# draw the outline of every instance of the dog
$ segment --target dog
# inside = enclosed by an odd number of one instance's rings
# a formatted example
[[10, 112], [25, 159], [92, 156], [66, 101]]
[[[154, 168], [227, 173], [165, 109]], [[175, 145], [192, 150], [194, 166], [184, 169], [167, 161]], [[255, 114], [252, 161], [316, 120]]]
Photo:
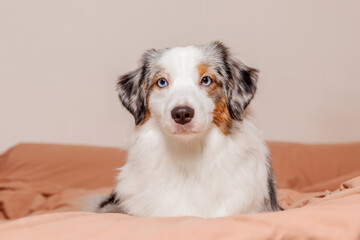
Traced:
[[177, 47], [159, 50], [152, 49], [145, 52], [138, 68], [120, 77], [117, 83], [118, 95], [123, 105], [134, 117], [136, 126], [129, 150], [126, 164], [121, 168], [114, 191], [96, 206], [96, 212], [116, 212], [145, 217], [194, 216], [207, 218], [282, 210], [276, 200], [276, 186], [269, 157], [269, 152], [249, 113], [248, 106], [253, 98], [257, 88], [258, 71], [239, 61], [222, 42], [216, 41], [200, 46]]

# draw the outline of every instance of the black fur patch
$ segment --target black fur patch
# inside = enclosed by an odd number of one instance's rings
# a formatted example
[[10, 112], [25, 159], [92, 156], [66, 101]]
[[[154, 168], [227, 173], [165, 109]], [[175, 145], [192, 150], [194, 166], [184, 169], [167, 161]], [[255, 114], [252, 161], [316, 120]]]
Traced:
[[256, 91], [256, 82], [258, 71], [258, 70], [252, 68], [246, 67], [248, 68], [244, 70], [244, 69], [239, 72], [241, 72], [242, 80], [241, 82], [246, 93], [254, 95]]
[[272, 211], [279, 211], [283, 210], [279, 205], [277, 201], [276, 190], [276, 183], [274, 177], [273, 171], [271, 166], [269, 157], [267, 157], [268, 161], [268, 183], [268, 187], [269, 199], [267, 204], [266, 204], [269, 210]]
[[109, 195], [107, 199], [106, 199], [102, 202], [100, 203], [99, 208], [104, 208], [106, 206], [111, 204], [112, 205], [116, 205], [120, 202], [119, 201], [117, 198], [115, 193], [113, 191], [113, 193]]

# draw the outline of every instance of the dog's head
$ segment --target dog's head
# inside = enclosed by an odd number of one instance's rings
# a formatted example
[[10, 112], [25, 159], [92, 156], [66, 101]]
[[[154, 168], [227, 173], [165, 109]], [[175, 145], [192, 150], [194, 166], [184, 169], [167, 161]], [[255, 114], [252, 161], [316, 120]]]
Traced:
[[134, 117], [136, 125], [144, 124], [150, 117], [156, 120], [165, 132], [171, 135], [194, 135], [203, 133], [213, 126], [217, 127], [226, 135], [231, 133], [234, 123], [243, 119], [245, 109], [255, 94], [257, 81], [257, 70], [249, 67], [234, 58], [226, 46], [219, 42], [212, 42], [202, 46], [179, 47], [160, 50], [149, 50], [144, 54], [139, 68], [120, 77], [117, 86], [120, 99], [124, 105]]

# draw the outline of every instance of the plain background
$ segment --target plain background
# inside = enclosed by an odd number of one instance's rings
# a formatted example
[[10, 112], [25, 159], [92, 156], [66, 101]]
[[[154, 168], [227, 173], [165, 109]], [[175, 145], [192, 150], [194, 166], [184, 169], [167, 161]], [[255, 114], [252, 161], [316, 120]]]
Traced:
[[22, 141], [86, 144], [114, 146], [124, 146], [134, 126], [134, 118], [120, 105], [115, 89], [115, 83], [118, 76], [136, 67], [140, 56], [145, 49], [201, 44], [214, 40], [223, 40], [247, 64], [260, 70], [258, 91], [252, 106], [259, 125], [267, 140], [307, 142], [344, 142], [360, 140], [360, 13], [360, 1], [307, 0], [303, 1], [229, 1], [170, 1], [160, 0], [144, 1], [76, 0], [72, 1], [22, 0], [0, 0], [0, 151]]

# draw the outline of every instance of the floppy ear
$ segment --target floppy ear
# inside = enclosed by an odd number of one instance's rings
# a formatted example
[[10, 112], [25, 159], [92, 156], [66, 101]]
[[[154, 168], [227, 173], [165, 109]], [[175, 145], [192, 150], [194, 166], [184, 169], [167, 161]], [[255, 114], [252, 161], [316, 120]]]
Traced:
[[117, 88], [119, 97], [123, 105], [134, 117], [136, 126], [145, 120], [145, 116], [147, 109], [147, 97], [149, 89], [149, 75], [151, 67], [151, 62], [156, 55], [157, 51], [152, 49], [147, 51], [143, 56], [141, 66], [135, 70], [123, 75], [119, 77], [117, 84]]
[[232, 118], [238, 120], [242, 120], [244, 111], [253, 98], [255, 94], [257, 87], [258, 74], [258, 70], [247, 66], [231, 57], [228, 64], [230, 69], [231, 74], [228, 79], [227, 84], [225, 84], [227, 92], [227, 106], [230, 114]]
[[121, 76], [119, 78], [117, 85], [118, 94], [121, 101], [123, 105], [134, 117], [136, 126], [144, 120], [145, 116], [146, 108], [146, 97], [143, 85], [144, 83], [144, 79], [142, 79], [142, 67]]
[[217, 70], [219, 74], [224, 78], [224, 85], [226, 93], [227, 103], [227, 107], [232, 118], [236, 120], [242, 120], [244, 111], [252, 99], [256, 91], [257, 82], [258, 76], [258, 70], [249, 67], [237, 60], [229, 50], [221, 41], [215, 41], [205, 45], [205, 50], [208, 54], [213, 60], [217, 66]]

